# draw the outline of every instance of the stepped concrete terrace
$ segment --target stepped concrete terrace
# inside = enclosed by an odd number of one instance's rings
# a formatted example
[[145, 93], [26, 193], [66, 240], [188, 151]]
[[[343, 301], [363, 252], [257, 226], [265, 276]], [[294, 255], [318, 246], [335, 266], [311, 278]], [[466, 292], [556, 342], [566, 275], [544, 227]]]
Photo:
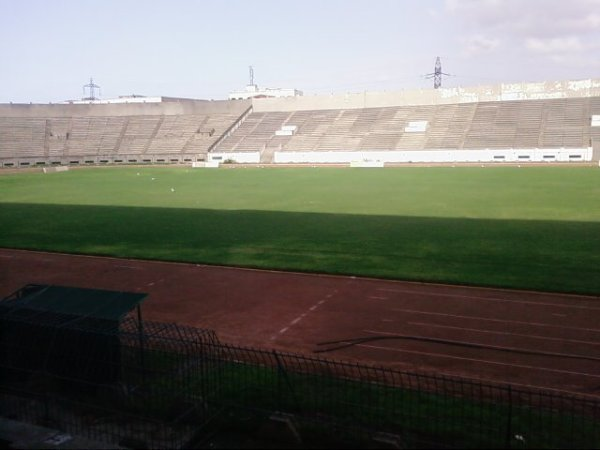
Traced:
[[205, 160], [208, 150], [239, 118], [251, 106], [249, 101], [188, 101], [182, 102], [176, 101], [142, 104], [112, 104], [0, 105], [0, 166], [9, 167], [55, 164], [149, 163], [178, 163]]
[[[592, 138], [600, 133], [590, 125], [591, 114], [600, 114], [600, 97], [542, 100], [531, 100], [434, 105], [424, 105], [355, 109], [317, 110], [290, 112], [260, 112], [250, 114], [245, 123], [218, 147], [218, 152], [259, 151], [269, 148], [281, 151], [317, 152], [322, 151], [465, 150], [490, 149], [578, 148], [589, 147]], [[297, 127], [295, 134], [288, 136], [279, 136], [274, 133], [284, 125], [293, 125]], [[426, 124], [423, 130], [412, 130], [411, 125], [417, 123]]]

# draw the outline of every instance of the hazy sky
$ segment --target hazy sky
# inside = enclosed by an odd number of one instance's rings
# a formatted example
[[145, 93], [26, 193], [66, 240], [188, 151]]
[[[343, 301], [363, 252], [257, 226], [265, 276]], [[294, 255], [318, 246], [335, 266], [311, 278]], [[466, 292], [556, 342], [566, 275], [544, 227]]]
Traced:
[[263, 87], [294, 87], [308, 94], [427, 88], [433, 83], [422, 76], [432, 71], [436, 56], [442, 57], [443, 71], [453, 75], [444, 80], [445, 87], [505, 82], [600, 78], [600, 0], [167, 0], [0, 0], [0, 102], [55, 102], [83, 97], [82, 87], [91, 77], [102, 87], [102, 98], [128, 94], [157, 95], [212, 99], [226, 99], [229, 90], [243, 88], [248, 82], [248, 65], [254, 65], [255, 82]]

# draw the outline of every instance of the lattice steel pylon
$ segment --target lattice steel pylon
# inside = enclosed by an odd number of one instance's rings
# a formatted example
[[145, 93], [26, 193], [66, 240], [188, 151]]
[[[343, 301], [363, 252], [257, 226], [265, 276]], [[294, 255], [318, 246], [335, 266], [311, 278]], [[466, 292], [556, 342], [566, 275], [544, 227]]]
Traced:
[[249, 66], [249, 86], [254, 86], [254, 71], [253, 66]]
[[[100, 96], [100, 86], [94, 84], [93, 80], [90, 76], [90, 80], [89, 84], [84, 85], [83, 88], [83, 92], [84, 98], [81, 100], [86, 100], [93, 101], [98, 99], [95, 95], [95, 89], [99, 89], [98, 90]], [[85, 98], [86, 92], [86, 88], [89, 89], [89, 96]]]
[[442, 77], [445, 76], [450, 76], [450, 74], [444, 73], [442, 70], [441, 60], [439, 56], [436, 58], [435, 69], [434, 67], [434, 72], [426, 75], [425, 77], [428, 79], [434, 78], [434, 89], [437, 89], [442, 87]]

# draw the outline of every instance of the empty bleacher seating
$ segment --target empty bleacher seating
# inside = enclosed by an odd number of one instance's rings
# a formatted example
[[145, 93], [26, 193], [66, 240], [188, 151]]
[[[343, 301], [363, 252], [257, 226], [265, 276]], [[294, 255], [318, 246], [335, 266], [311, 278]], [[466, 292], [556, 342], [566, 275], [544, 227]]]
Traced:
[[157, 162], [188, 161], [205, 158], [208, 152], [223, 153], [260, 152], [260, 162], [273, 162], [275, 152], [315, 152], [434, 151], [587, 148], [600, 139], [600, 127], [591, 125], [591, 115], [600, 115], [600, 97], [583, 97], [540, 100], [497, 101], [431, 105], [262, 112], [253, 112], [249, 109], [237, 113], [161, 114], [107, 116], [45, 117], [0, 117], [0, 161], [41, 161], [132, 162], [140, 161]]
[[[279, 150], [303, 152], [312, 151], [449, 150], [491, 149], [578, 148], [588, 147], [592, 133], [600, 133], [594, 130], [590, 131], [590, 114], [599, 107], [600, 99], [586, 98], [486, 102], [438, 105], [405, 106], [355, 109], [338, 109], [285, 112], [253, 112], [240, 127], [219, 145], [218, 152]], [[279, 136], [274, 133], [284, 125], [297, 125], [297, 130], [292, 136]], [[425, 124], [423, 129], [410, 127], [415, 124]]]
[[21, 159], [25, 158], [48, 159], [84, 160], [91, 157], [102, 158], [108, 157], [119, 158], [159, 155], [204, 155], [223, 133], [238, 119], [239, 114], [215, 114], [151, 115], [127, 116], [93, 116], [34, 118], [22, 117], [0, 117], [0, 159]]

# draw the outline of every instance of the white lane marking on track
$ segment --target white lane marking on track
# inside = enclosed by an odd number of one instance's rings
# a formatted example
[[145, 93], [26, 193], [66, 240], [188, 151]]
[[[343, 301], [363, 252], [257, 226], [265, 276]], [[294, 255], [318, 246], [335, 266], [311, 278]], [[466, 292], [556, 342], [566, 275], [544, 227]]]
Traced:
[[1, 255], [0, 253], [0, 258], [2, 258], [11, 259], [15, 257], [12, 255]]
[[404, 353], [408, 353], [453, 359], [477, 362], [488, 364], [505, 366], [537, 370], [554, 372], [566, 374], [591, 377], [600, 378], [600, 375], [587, 373], [548, 368], [506, 363], [470, 358], [461, 357], [444, 354], [424, 352], [412, 351], [386, 347], [368, 345], [364, 344], [357, 344], [354, 346], [376, 349]]
[[135, 270], [139, 268], [138, 267], [125, 265], [118, 265], [114, 267], [118, 268], [133, 269]]
[[388, 297], [374, 296], [370, 296], [369, 299], [386, 300], [388, 299]]
[[[462, 331], [469, 331], [489, 334], [522, 337], [555, 341], [600, 346], [600, 342], [595, 342], [570, 339], [549, 337], [543, 336], [522, 334], [516, 333], [494, 331], [460, 327], [442, 325], [419, 322], [406, 322], [409, 325], [425, 326], [429, 328], [440, 328], [457, 330]], [[368, 333], [386, 335], [396, 335], [396, 333], [374, 330], [361, 330]]]
[[593, 307], [574, 305], [564, 305], [542, 302], [536, 302], [524, 300], [514, 300], [497, 298], [476, 296], [453, 294], [449, 294], [430, 292], [384, 288], [379, 288], [376, 290], [387, 292], [407, 293], [422, 296], [436, 296], [448, 298], [460, 298], [470, 300], [481, 300], [493, 302], [515, 303], [520, 304], [526, 304], [540, 306], [548, 306], [560, 308], [568, 308], [590, 310], [600, 310], [600, 307]]
[[392, 311], [414, 313], [418, 314], [431, 315], [464, 319], [478, 320], [505, 323], [521, 324], [523, 325], [558, 328], [568, 330], [600, 332], [600, 329], [585, 328], [579, 327], [568, 327], [557, 325], [548, 324], [533, 322], [518, 321], [486, 318], [474, 316], [466, 316], [441, 313], [429, 312], [405, 309], [393, 308]]
[[[296, 318], [290, 322], [290, 324], [279, 331], [279, 334], [283, 334], [289, 330], [292, 327], [299, 323], [300, 321], [308, 316], [310, 312], [314, 312], [318, 307], [322, 305], [338, 291], [334, 289], [333, 293], [326, 295], [326, 297], [310, 307], [306, 311]], [[271, 340], [275, 340], [278, 336], [276, 335], [271, 336]]]
[[[334, 294], [329, 294], [326, 298], [313, 305], [305, 312], [298, 317], [291, 321], [290, 324], [279, 331], [279, 334], [283, 334], [289, 330], [293, 326], [300, 322], [304, 318], [311, 312], [313, 312], [320, 306], [326, 302], [326, 299], [330, 298]], [[271, 340], [276, 339], [277, 335], [271, 336]], [[336, 290], [334, 293], [338, 291]]]

